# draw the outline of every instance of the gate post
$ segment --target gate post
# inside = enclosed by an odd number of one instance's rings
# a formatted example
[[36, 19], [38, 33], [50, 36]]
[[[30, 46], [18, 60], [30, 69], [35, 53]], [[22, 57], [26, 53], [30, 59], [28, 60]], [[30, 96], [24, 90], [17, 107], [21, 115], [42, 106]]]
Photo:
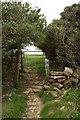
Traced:
[[45, 60], [45, 70], [46, 76], [48, 79], [49, 75], [49, 61], [46, 57]]

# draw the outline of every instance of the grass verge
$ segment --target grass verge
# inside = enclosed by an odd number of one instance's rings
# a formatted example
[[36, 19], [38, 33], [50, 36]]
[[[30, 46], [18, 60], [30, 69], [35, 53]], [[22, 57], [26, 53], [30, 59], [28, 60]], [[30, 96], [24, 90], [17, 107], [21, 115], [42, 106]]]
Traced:
[[6, 102], [4, 102], [2, 106], [3, 110], [2, 108], [3, 113], [2, 114], [2, 118], [8, 118], [6, 119], [11, 118], [21, 118], [22, 116], [23, 111], [24, 112], [26, 104], [26, 97], [21, 95], [14, 94], [10, 97], [9, 98]]
[[[41, 118], [59, 118], [57, 119], [62, 118], [66, 118], [77, 119], [79, 120], [80, 118], [80, 94], [79, 90], [72, 88], [65, 88], [61, 91], [64, 92], [65, 92], [66, 89], [68, 92], [62, 96], [61, 97], [59, 96], [55, 97], [51, 99], [50, 98], [48, 94], [47, 96], [47, 93], [45, 98], [45, 92], [44, 90], [40, 92], [40, 95], [43, 101], [43, 103], [45, 103], [43, 108], [40, 114]], [[54, 88], [52, 89], [51, 87], [51, 91], [55, 92]], [[46, 98], [49, 97], [48, 100]], [[59, 92], [58, 90], [57, 92]]]
[[12, 86], [8, 84], [9, 85], [4, 84], [3, 89], [3, 94], [2, 109], [2, 120], [14, 119], [17, 118], [21, 119], [22, 116], [25, 110], [27, 101], [27, 96], [23, 95], [23, 90], [25, 89], [23, 83], [24, 85], [24, 82], [25, 78], [23, 76], [25, 75], [21, 75], [18, 82], [17, 81], [17, 85], [15, 89], [14, 86]]

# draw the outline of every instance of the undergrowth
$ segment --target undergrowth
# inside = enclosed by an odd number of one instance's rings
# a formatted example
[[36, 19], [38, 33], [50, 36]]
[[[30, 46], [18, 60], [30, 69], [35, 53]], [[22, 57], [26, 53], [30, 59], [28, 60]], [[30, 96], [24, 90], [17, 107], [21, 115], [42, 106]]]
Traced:
[[6, 102], [5, 101], [2, 105], [2, 109], [3, 107], [2, 112], [2, 118], [8, 118], [6, 119], [11, 118], [21, 118], [22, 116], [23, 111], [24, 112], [26, 104], [26, 100], [27, 98], [25, 96], [16, 94], [14, 94], [10, 97], [9, 98]]
[[[41, 118], [59, 118], [57, 119], [62, 118], [66, 118], [77, 119], [79, 120], [80, 118], [80, 94], [79, 90], [73, 88], [67, 87], [62, 90], [63, 93], [66, 89], [68, 92], [61, 97], [59, 96], [53, 98], [51, 97], [52, 98], [51, 100], [49, 94], [46, 94], [46, 98], [45, 95], [45, 91], [43, 90], [41, 90], [40, 94], [39, 94], [42, 99], [42, 100], [44, 104], [44, 106], [40, 114]], [[54, 87], [56, 86], [52, 86], [50, 90], [54, 92], [55, 92], [55, 91]], [[48, 99], [48, 100], [46, 99], [47, 97]], [[58, 100], [60, 101], [55, 101]], [[57, 92], [59, 92], [58, 90]]]
[[3, 92], [2, 107], [2, 120], [6, 120], [7, 118], [7, 120], [11, 118], [11, 119], [20, 118], [21, 118], [23, 113], [24, 113], [26, 105], [27, 99], [28, 98], [24, 95], [23, 94], [23, 88], [24, 90], [23, 85], [25, 77], [24, 79], [24, 73], [21, 73], [18, 81], [15, 88], [12, 84], [12, 87], [10, 82], [10, 85], [4, 85], [3, 88]]

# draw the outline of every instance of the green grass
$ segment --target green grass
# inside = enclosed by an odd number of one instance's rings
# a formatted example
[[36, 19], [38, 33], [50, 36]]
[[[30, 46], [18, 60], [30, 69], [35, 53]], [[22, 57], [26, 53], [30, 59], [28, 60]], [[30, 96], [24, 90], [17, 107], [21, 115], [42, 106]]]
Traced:
[[24, 112], [26, 104], [26, 97], [22, 95], [15, 94], [10, 97], [9, 98], [6, 102], [3, 102], [2, 107], [3, 108], [2, 111], [2, 118], [21, 118], [23, 112]]
[[45, 103], [54, 99], [54, 97], [52, 95], [45, 93], [43, 89], [39, 92], [39, 95], [41, 98], [43, 102], [44, 103]]
[[67, 101], [77, 102], [80, 103], [80, 91], [79, 90], [71, 89], [70, 89], [67, 94], [65, 94], [63, 98]]
[[45, 76], [45, 63], [44, 65], [45, 57], [42, 55], [24, 55], [24, 66], [26, 67], [30, 67], [34, 70], [41, 76]]
[[[56, 102], [58, 101], [54, 102], [55, 98], [54, 97], [52, 101], [48, 100], [46, 100], [47, 97], [51, 98], [47, 95], [47, 93], [45, 98], [45, 94], [44, 90], [40, 92], [41, 97], [44, 103], [45, 103], [43, 109], [42, 109], [40, 114], [41, 118], [67, 118], [80, 119], [80, 112], [79, 114], [80, 110], [79, 112], [78, 107], [80, 107], [80, 91], [77, 90], [72, 88], [64, 88], [64, 90], [67, 89], [68, 91], [62, 98], [61, 100], [59, 97], [56, 99], [60, 99], [60, 101]], [[55, 92], [54, 87], [56, 86], [52, 86], [50, 90]]]
[[56, 86], [55, 84], [53, 85], [51, 85], [50, 90], [51, 91], [57, 91], [55, 90]]
[[24, 76], [24, 74], [21, 75], [23, 76], [20, 76], [19, 80], [18, 80], [15, 88], [9, 85], [4, 84], [3, 89], [3, 95], [5, 95], [5, 96], [2, 102], [2, 117], [4, 120], [8, 119], [7, 120], [11, 118], [12, 119], [17, 118], [21, 118], [21, 117], [25, 110], [27, 102], [27, 96], [23, 95], [24, 85], [23, 87], [24, 83], [23, 85], [25, 79]]
[[[64, 101], [58, 102], [53, 102], [46, 104], [45, 105], [41, 112], [40, 116], [42, 117], [40, 118], [79, 118], [79, 113], [75, 108], [75, 107], [69, 105], [68, 102], [67, 102], [63, 100]], [[62, 109], [60, 108], [65, 107]]]
[[44, 118], [65, 118], [67, 112], [68, 115], [68, 109], [67, 109], [65, 108], [62, 110], [60, 110], [61, 107], [65, 105], [67, 106], [67, 108], [69, 107], [65, 104], [67, 103], [64, 104], [60, 102], [56, 102], [54, 103], [50, 103], [45, 105], [45, 106], [41, 112], [41, 116]]

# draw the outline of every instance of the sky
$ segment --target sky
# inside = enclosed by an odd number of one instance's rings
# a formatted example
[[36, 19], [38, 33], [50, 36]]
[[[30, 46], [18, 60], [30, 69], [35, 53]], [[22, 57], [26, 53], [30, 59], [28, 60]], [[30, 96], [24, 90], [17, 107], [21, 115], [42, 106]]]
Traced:
[[41, 8], [42, 12], [42, 14], [43, 12], [46, 17], [48, 24], [54, 19], [59, 19], [60, 17], [60, 13], [63, 12], [64, 8], [64, 7], [69, 6], [75, 3], [78, 3], [80, 0], [22, 0], [23, 4], [25, 2], [30, 2], [28, 3], [32, 4], [33, 7], [38, 6], [40, 8]]
[[45, 16], [48, 23], [48, 24], [51, 23], [52, 20], [55, 19], [59, 19], [60, 17], [60, 13], [63, 12], [64, 8], [64, 7], [69, 6], [75, 3], [78, 3], [80, 0], [0, 0], [3, 1], [22, 1], [23, 3], [28, 2], [33, 6], [31, 7], [37, 7], [41, 8], [41, 11]]

